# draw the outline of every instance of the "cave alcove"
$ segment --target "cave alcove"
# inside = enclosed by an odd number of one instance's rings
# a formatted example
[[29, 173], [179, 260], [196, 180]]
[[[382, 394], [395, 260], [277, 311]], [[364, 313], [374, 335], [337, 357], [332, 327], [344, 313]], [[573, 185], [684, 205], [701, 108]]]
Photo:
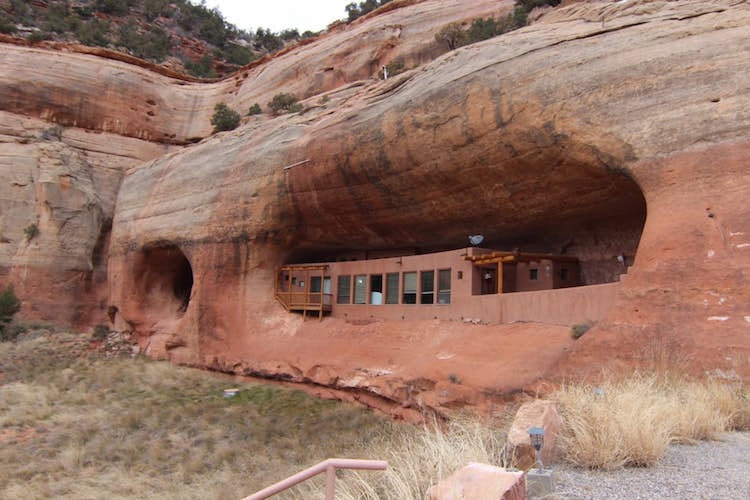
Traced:
[[144, 248], [138, 255], [133, 269], [137, 298], [144, 314], [154, 320], [178, 319], [183, 316], [189, 305], [193, 285], [194, 281], [192, 267], [186, 255], [174, 244], [162, 244], [162, 245]]

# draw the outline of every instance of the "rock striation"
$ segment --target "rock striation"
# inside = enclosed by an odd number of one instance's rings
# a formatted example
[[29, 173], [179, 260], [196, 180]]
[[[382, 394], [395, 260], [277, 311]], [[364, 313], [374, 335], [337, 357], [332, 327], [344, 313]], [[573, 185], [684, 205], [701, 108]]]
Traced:
[[[433, 32], [449, 22], [498, 12], [497, 2], [450, 2], [427, 0], [363, 19], [261, 65], [214, 84], [189, 83], [95, 56], [3, 45], [0, 54], [0, 170], [8, 181], [2, 185], [2, 278], [22, 283], [25, 313], [91, 324], [110, 319], [119, 330], [132, 330], [149, 355], [225, 371], [334, 387], [402, 415], [498, 400], [547, 378], [596, 374], [604, 366], [683, 365], [696, 372], [717, 368], [747, 379], [750, 323], [750, 217], [743, 201], [750, 186], [750, 76], [750, 8], [742, 1], [579, 3], [550, 11], [526, 28], [439, 56]], [[580, 258], [586, 284], [623, 279], [616, 306], [596, 327], [574, 343], [565, 326], [532, 324], [493, 326], [440, 322], [351, 324], [337, 320], [306, 322], [284, 312], [272, 297], [275, 267], [289, 261], [325, 259], [347, 251], [409, 248], [427, 250], [462, 246], [467, 234], [482, 233], [494, 245], [555, 252], [562, 248]], [[212, 106], [222, 101], [239, 110], [281, 91], [292, 91], [307, 99], [304, 114], [244, 118], [241, 128], [209, 137]], [[379, 67], [398, 57], [417, 67], [386, 81], [374, 79]], [[22, 228], [36, 219], [40, 237], [23, 242]], [[49, 120], [66, 126], [49, 140]]]

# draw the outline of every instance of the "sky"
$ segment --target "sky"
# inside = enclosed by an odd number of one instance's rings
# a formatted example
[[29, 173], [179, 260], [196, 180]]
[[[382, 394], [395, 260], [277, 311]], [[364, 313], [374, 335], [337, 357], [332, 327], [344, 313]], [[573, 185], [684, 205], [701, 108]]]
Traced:
[[[316, 32], [322, 30], [333, 21], [347, 17], [345, 6], [355, 0], [206, 0], [206, 6], [210, 8], [218, 7], [224, 18], [232, 24], [241, 29], [254, 32], [258, 27], [268, 28], [275, 32], [279, 32], [285, 29], [296, 28], [302, 33], [307, 30]], [[197, 4], [200, 0], [190, 0]]]

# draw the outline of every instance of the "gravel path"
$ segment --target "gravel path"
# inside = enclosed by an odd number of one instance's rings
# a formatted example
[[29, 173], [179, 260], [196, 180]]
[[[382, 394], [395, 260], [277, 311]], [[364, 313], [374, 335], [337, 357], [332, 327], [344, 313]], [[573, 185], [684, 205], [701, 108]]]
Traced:
[[554, 499], [737, 499], [745, 500], [750, 499], [750, 432], [733, 432], [721, 434], [718, 441], [702, 442], [695, 445], [671, 445], [658, 464], [649, 468], [630, 468], [607, 472], [591, 471], [560, 464], [553, 467], [556, 484]]

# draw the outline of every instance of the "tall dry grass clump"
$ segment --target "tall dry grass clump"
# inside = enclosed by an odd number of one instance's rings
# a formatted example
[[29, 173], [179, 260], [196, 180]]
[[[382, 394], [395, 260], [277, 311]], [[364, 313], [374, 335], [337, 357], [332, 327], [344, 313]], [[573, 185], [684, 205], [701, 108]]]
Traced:
[[[435, 425], [421, 427], [407, 426], [393, 427], [392, 432], [369, 443], [365, 443], [363, 454], [366, 458], [388, 460], [388, 468], [383, 472], [355, 471], [341, 471], [336, 484], [336, 499], [356, 499], [372, 500], [387, 498], [423, 498], [428, 488], [472, 462], [480, 462], [502, 466], [506, 429], [500, 429], [479, 421], [474, 417], [458, 417], [443, 426]], [[288, 498], [302, 498], [319, 499], [324, 497], [323, 477], [315, 481], [306, 483], [289, 493]]]
[[663, 454], [671, 442], [690, 442], [714, 438], [723, 430], [746, 429], [750, 416], [746, 389], [743, 385], [716, 380], [695, 381], [677, 377], [637, 374], [623, 380], [606, 382], [596, 387], [588, 385], [565, 385], [552, 396], [560, 403], [566, 425], [561, 440], [567, 459], [574, 464], [591, 468], [611, 469], [626, 466], [648, 466], [654, 464]]

